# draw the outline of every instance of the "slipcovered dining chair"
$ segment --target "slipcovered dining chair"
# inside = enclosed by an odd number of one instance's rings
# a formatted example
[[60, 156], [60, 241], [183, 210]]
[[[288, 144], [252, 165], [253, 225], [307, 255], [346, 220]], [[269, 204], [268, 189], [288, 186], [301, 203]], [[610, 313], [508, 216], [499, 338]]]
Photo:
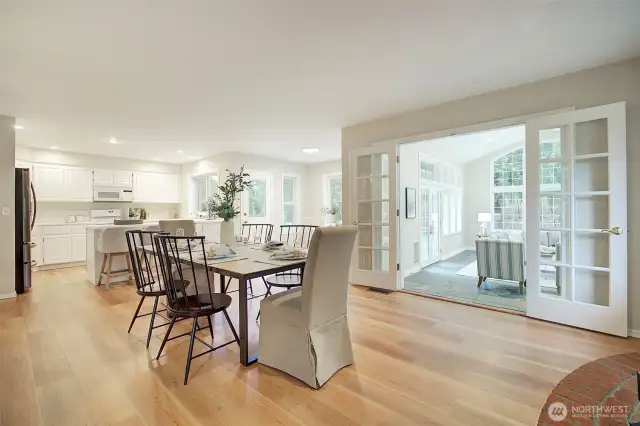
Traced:
[[186, 219], [171, 219], [169, 220], [160, 220], [158, 223], [161, 231], [167, 233], [171, 235], [176, 235], [177, 229], [184, 229], [184, 236], [190, 237], [195, 235], [195, 224], [194, 220]]
[[262, 316], [259, 334], [259, 363], [278, 369], [303, 381], [313, 388], [318, 388], [328, 381], [330, 377], [342, 368], [354, 362], [347, 319], [347, 300], [349, 269], [352, 251], [356, 235], [356, 226], [319, 227], [312, 236], [301, 287], [267, 297], [261, 301]]

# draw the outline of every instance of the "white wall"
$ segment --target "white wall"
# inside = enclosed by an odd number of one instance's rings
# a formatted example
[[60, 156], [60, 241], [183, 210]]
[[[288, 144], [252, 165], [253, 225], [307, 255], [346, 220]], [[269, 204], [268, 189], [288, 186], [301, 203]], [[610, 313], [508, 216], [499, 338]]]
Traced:
[[[398, 199], [400, 204], [400, 243], [401, 257], [400, 261], [404, 277], [420, 269], [419, 261], [415, 262], [415, 244], [420, 242], [420, 162], [420, 153], [424, 154], [431, 160], [461, 169], [461, 166], [453, 162], [444, 161], [431, 155], [428, 141], [417, 143], [400, 145], [400, 178]], [[464, 249], [464, 225], [463, 232], [457, 234], [442, 236], [440, 240], [441, 253], [444, 259], [456, 254]], [[417, 213], [415, 219], [406, 219], [406, 187], [414, 188], [416, 192]], [[465, 205], [463, 200], [462, 210], [464, 219]]]
[[[640, 181], [640, 57], [512, 88], [471, 97], [349, 127], [342, 129], [343, 176], [349, 176], [350, 166], [348, 160], [353, 149], [368, 146], [375, 142], [414, 137], [419, 141], [430, 133], [514, 117], [570, 107], [579, 109], [622, 101], [627, 102], [627, 138], [628, 214], [630, 229], [640, 229], [640, 193], [632, 183]], [[640, 275], [640, 262], [633, 261], [640, 256], [640, 232], [628, 234], [630, 328], [640, 330], [640, 286], [635, 278]], [[351, 213], [349, 204], [350, 188], [343, 188], [344, 216], [347, 222], [351, 220]]]
[[480, 230], [480, 225], [477, 220], [478, 213], [493, 213], [491, 195], [491, 185], [492, 179], [491, 172], [492, 168], [491, 164], [493, 160], [516, 149], [524, 147], [524, 140], [519, 144], [515, 144], [510, 147], [497, 150], [464, 165], [464, 175], [465, 183], [463, 193], [464, 202], [467, 206], [463, 211], [463, 219], [464, 243], [465, 247], [475, 248], [475, 239]]
[[11, 211], [9, 216], [0, 216], [0, 234], [2, 237], [0, 240], [0, 298], [15, 296], [15, 218], [14, 214], [15, 202], [15, 170], [14, 166], [15, 150], [15, 141], [14, 118], [0, 115], [0, 206], [5, 206], [10, 207]]
[[[192, 195], [192, 176], [218, 171], [222, 183], [227, 177], [226, 168], [237, 173], [243, 164], [248, 171], [256, 171], [272, 173], [273, 178], [273, 197], [270, 201], [270, 222], [278, 228], [282, 220], [282, 180], [284, 175], [294, 175], [298, 177], [300, 206], [297, 212], [298, 220], [302, 221], [303, 213], [302, 209], [307, 175], [307, 166], [304, 164], [288, 162], [265, 157], [236, 152], [227, 152], [182, 166], [182, 187], [183, 200], [181, 211], [182, 216], [186, 217], [195, 210], [191, 203]], [[240, 229], [241, 219], [235, 221], [237, 233]]]
[[310, 224], [323, 226], [326, 218], [320, 213], [321, 208], [327, 204], [325, 200], [328, 196], [326, 193], [325, 182], [326, 176], [342, 173], [342, 164], [340, 160], [307, 165], [307, 184], [304, 191], [303, 198], [304, 205], [303, 212], [303, 218], [309, 218]]
[[[137, 172], [150, 172], [180, 174], [182, 166], [173, 164], [83, 154], [53, 150], [34, 149], [17, 145], [15, 153], [16, 161], [31, 163], [42, 163], [75, 166], [93, 169], [123, 170]], [[175, 210], [179, 212], [180, 208], [177, 204], [151, 203], [98, 203], [38, 202], [37, 223], [66, 221], [68, 216], [89, 216], [90, 210], [95, 209], [117, 209], [140, 208], [144, 207], [147, 211], [150, 219], [159, 219], [170, 218]]]

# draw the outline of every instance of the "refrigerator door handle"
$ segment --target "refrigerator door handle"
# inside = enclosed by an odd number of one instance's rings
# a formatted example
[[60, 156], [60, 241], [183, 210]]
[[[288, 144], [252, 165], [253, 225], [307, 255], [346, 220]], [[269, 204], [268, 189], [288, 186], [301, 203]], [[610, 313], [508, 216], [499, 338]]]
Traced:
[[31, 222], [31, 230], [33, 230], [35, 224], [37, 213], [37, 204], [36, 195], [33, 184], [34, 183], [30, 182], [31, 192], [33, 200], [33, 216]]

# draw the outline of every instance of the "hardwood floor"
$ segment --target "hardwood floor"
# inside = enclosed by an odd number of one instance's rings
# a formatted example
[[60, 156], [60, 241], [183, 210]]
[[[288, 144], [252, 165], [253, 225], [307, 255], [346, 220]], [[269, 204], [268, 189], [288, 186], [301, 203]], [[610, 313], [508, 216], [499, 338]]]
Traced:
[[[0, 425], [328, 425], [535, 425], [541, 406], [558, 381], [580, 365], [603, 356], [640, 349], [640, 341], [607, 336], [505, 314], [404, 294], [381, 295], [352, 286], [349, 297], [349, 314], [356, 364], [339, 372], [319, 392], [286, 375], [258, 364], [246, 369], [238, 363], [238, 346], [229, 346], [193, 361], [188, 387], [182, 385], [188, 338], [169, 342], [162, 358], [154, 360], [165, 329], [156, 329], [148, 352], [145, 348], [148, 318], [139, 319], [129, 336], [126, 331], [138, 300], [132, 285], [115, 284], [109, 293], [88, 283], [83, 267], [35, 273], [32, 291], [16, 299], [0, 301]], [[215, 318], [216, 341], [223, 342], [232, 336], [221, 318]], [[257, 314], [258, 301], [251, 308]], [[231, 316], [237, 324], [235, 309]]]

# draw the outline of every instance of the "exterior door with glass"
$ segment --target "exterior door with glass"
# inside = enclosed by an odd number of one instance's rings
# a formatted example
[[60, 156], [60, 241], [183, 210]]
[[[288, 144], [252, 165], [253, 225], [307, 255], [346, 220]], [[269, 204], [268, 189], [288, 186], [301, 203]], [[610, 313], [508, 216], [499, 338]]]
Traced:
[[420, 192], [420, 225], [421, 251], [420, 266], [425, 267], [434, 263], [440, 260], [440, 250], [439, 246], [440, 236], [440, 222], [439, 206], [440, 190], [421, 185]]
[[627, 238], [626, 141], [625, 103], [617, 103], [603, 106], [540, 117], [526, 121], [526, 241], [527, 315], [546, 320], [620, 336], [627, 336]]
[[386, 143], [369, 148], [353, 151], [351, 155], [351, 195], [352, 205], [350, 214], [353, 224], [358, 226], [358, 231], [351, 268], [351, 283], [390, 290], [398, 290], [397, 242], [396, 231], [397, 227], [396, 168], [397, 149], [395, 143]]
[[251, 188], [242, 192], [242, 223], [259, 223], [266, 224], [271, 223], [271, 201], [273, 198], [273, 174], [254, 171], [247, 171], [253, 184]]

